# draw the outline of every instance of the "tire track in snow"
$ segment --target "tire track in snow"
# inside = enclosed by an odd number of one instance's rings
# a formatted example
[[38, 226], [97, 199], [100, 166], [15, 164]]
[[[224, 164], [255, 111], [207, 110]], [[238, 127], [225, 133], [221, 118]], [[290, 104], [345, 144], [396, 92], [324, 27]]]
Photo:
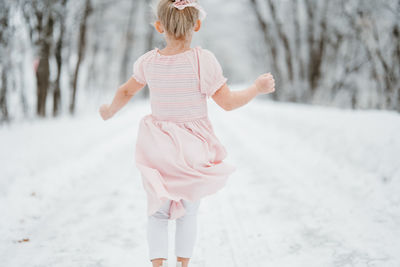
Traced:
[[[233, 156], [241, 163], [244, 158], [240, 153], [246, 150], [248, 160], [239, 167], [251, 166], [264, 165], [253, 173], [259, 176], [259, 182], [255, 179], [249, 182], [265, 187], [268, 193], [264, 196], [266, 201], [270, 201], [272, 205], [266, 205], [264, 209], [271, 216], [265, 217], [272, 221], [283, 216], [284, 229], [292, 231], [293, 236], [285, 240], [270, 233], [271, 237], [283, 245], [279, 246], [271, 242], [266, 242], [266, 250], [270, 250], [273, 257], [264, 252], [264, 259], [282, 266], [285, 260], [292, 257], [297, 263], [296, 254], [307, 256], [303, 249], [312, 249], [317, 257], [325, 258], [324, 266], [345, 266], [350, 263], [356, 266], [362, 266], [371, 262], [381, 262], [393, 260], [387, 255], [386, 248], [390, 246], [381, 247], [374, 241], [378, 234], [375, 229], [378, 225], [372, 219], [365, 202], [365, 198], [369, 193], [370, 188], [363, 187], [362, 182], [347, 180], [354, 170], [343, 173], [338, 164], [335, 160], [315, 149], [307, 142], [303, 142], [302, 136], [293, 129], [288, 128], [291, 122], [286, 121], [283, 129], [279, 127], [279, 121], [269, 117], [269, 125], [263, 124], [263, 118], [267, 117], [260, 113], [260, 107], [255, 113], [250, 105], [237, 112], [231, 112], [234, 117], [234, 123], [221, 115], [215, 123], [223, 134], [226, 143]], [[369, 245], [364, 249], [374, 248], [379, 256], [369, 255], [362, 251], [364, 246], [352, 245], [350, 241], [358, 240], [357, 233], [373, 232], [362, 239]], [[235, 188], [231, 188], [235, 195], [240, 195], [241, 189], [246, 188], [246, 184], [238, 182]], [[263, 230], [262, 226], [257, 226], [256, 221], [249, 221], [242, 222], [249, 224], [247, 228]], [[278, 207], [282, 206], [287, 208], [287, 214], [274, 212], [274, 204]], [[353, 254], [351, 262], [346, 260], [338, 264], [338, 260], [349, 253]], [[283, 260], [275, 256], [279, 253], [284, 253]], [[321, 256], [327, 253], [334, 253], [331, 257]], [[247, 197], [248, 203], [257, 199]], [[291, 144], [298, 151], [290, 149]], [[297, 223], [290, 223], [290, 220], [297, 220]], [[265, 180], [260, 180], [261, 175], [265, 176]], [[259, 192], [253, 187], [250, 191]], [[315, 262], [315, 267], [322, 262]], [[382, 197], [378, 191], [377, 198]], [[349, 229], [355, 233], [348, 234]], [[279, 197], [275, 199], [267, 195]], [[325, 231], [333, 231], [334, 235]], [[280, 231], [279, 225], [274, 226]], [[397, 254], [392, 250], [392, 256]], [[253, 262], [260, 265], [261, 257], [259, 262]], [[274, 154], [280, 158], [274, 158]], [[365, 175], [361, 169], [361, 175]], [[349, 228], [343, 228], [341, 224]], [[357, 261], [360, 265], [353, 263]], [[298, 206], [298, 210], [293, 209]]]
[[226, 220], [223, 216], [221, 201], [219, 195], [223, 190], [213, 195], [208, 196], [201, 201], [203, 201], [201, 209], [199, 210], [198, 219], [198, 230], [199, 234], [197, 243], [195, 248], [195, 252], [191, 260], [192, 265], [193, 267], [232, 266], [237, 266], [237, 262], [232, 245], [231, 244], [226, 222]]
[[[260, 113], [263, 109], [249, 105], [236, 112], [210, 112], [210, 116], [217, 135], [228, 150], [228, 160], [237, 165], [238, 171], [229, 179], [226, 187], [218, 193], [203, 200], [199, 215], [199, 238], [192, 261], [192, 267], [271, 265], [269, 266], [292, 267], [294, 263], [311, 267], [322, 266], [396, 266], [398, 241], [392, 238], [399, 231], [392, 228], [394, 219], [387, 214], [397, 212], [382, 205], [382, 195], [367, 184], [351, 180], [353, 171], [360, 176], [369, 176], [370, 172], [356, 166], [339, 164], [332, 155], [326, 154], [311, 145], [312, 135], [304, 141], [304, 131], [299, 132], [289, 116], [283, 122], [281, 117]], [[75, 159], [70, 153], [67, 161], [60, 161], [55, 165], [34, 173], [30, 180], [19, 177], [9, 193], [20, 202], [8, 207], [15, 210], [16, 218], [7, 218], [7, 228], [2, 229], [3, 236], [1, 262], [7, 267], [32, 266], [38, 267], [103, 266], [149, 266], [144, 228], [145, 224], [145, 196], [138, 171], [133, 166], [133, 147], [125, 148], [129, 141], [133, 146], [139, 118], [136, 111], [144, 111], [148, 104], [144, 103], [128, 113], [138, 118], [127, 124], [128, 114], [122, 118], [119, 130], [110, 126], [107, 132], [109, 143], [102, 143], [100, 138], [88, 143], [87, 149]], [[22, 244], [9, 242], [28, 232], [33, 237], [29, 243]], [[266, 107], [265, 112], [279, 112], [287, 107], [274, 103], [275, 107]], [[369, 189], [373, 191], [377, 204], [365, 198], [369, 193]], [[382, 208], [381, 213], [368, 213], [370, 209]], [[32, 198], [27, 194], [34, 190], [38, 195]], [[21, 217], [25, 219], [24, 223], [18, 222]], [[393, 240], [394, 244], [388, 244], [387, 240]]]
[[[96, 255], [87, 255], [90, 251], [81, 251], [89, 248], [92, 241], [96, 242], [103, 238], [92, 235], [90, 225], [83, 221], [87, 219], [95, 219], [91, 222], [96, 223], [95, 212], [102, 213], [107, 218], [107, 212], [120, 217], [125, 211], [120, 212], [113, 202], [118, 202], [119, 188], [123, 188], [122, 183], [132, 184], [130, 167], [123, 167], [134, 162], [128, 159], [133, 157], [134, 134], [131, 129], [137, 125], [124, 125], [117, 129], [109, 128], [113, 133], [108, 134], [109, 139], [101, 139], [79, 157], [70, 159], [61, 164], [55, 165], [35, 174], [28, 183], [23, 179], [17, 186], [29, 187], [23, 191], [35, 190], [36, 198], [26, 198], [19, 205], [33, 202], [35, 216], [31, 220], [26, 216], [31, 210], [23, 210], [15, 217], [16, 221], [12, 222], [12, 215], [7, 224], [19, 226], [15, 230], [9, 231], [6, 242], [10, 242], [1, 258], [10, 260], [8, 266], [23, 266], [20, 264], [37, 264], [37, 266], [71, 266], [71, 261], [75, 259], [81, 262], [81, 266], [104, 266], [101, 260], [96, 259]], [[139, 241], [131, 241], [134, 236], [123, 239], [123, 236], [134, 233], [126, 222], [121, 225], [130, 231], [104, 231], [119, 235], [125, 243], [139, 245]], [[72, 242], [72, 246], [76, 245], [75, 235], [85, 236], [85, 230], [89, 232], [86, 237], [90, 236], [93, 240], [83, 240], [78, 248], [69, 248], [62, 243]], [[39, 250], [31, 247], [35, 252], [35, 257], [33, 261], [30, 255], [19, 255], [23, 244], [28, 251], [30, 246], [38, 246], [43, 248]], [[27, 235], [30, 237], [30, 242], [26, 244], [10, 243], [18, 237]], [[112, 195], [112, 188], [116, 194], [116, 199], [110, 201], [105, 198], [103, 193]], [[135, 172], [138, 180], [134, 181], [138, 187], [137, 191], [143, 196], [143, 192], [139, 189], [141, 185], [139, 174]], [[131, 215], [127, 218], [132, 218], [137, 207], [130, 207]], [[106, 226], [109, 221], [99, 218], [99, 222]], [[126, 204], [130, 203], [129, 196], [121, 201]], [[143, 217], [138, 223], [139, 229], [143, 227]], [[19, 218], [25, 218], [23, 226], [20, 226]], [[89, 190], [94, 187], [98, 187], [99, 193]], [[113, 174], [118, 174], [120, 179], [112, 179]], [[114, 186], [108, 185], [117, 181], [121, 184]], [[5, 255], [18, 255], [18, 257], [9, 257]], [[145, 247], [141, 245], [139, 250], [143, 251]], [[142, 204], [144, 207], [146, 201], [140, 200]], [[67, 233], [71, 233], [74, 238], [70, 238]], [[127, 139], [130, 146], [126, 149]], [[19, 198], [18, 191], [14, 196]], [[138, 232], [144, 237], [142, 231]], [[130, 194], [133, 200], [134, 194]], [[61, 225], [66, 229], [60, 229]], [[145, 208], [141, 208], [142, 213]], [[123, 174], [119, 174], [122, 170]]]

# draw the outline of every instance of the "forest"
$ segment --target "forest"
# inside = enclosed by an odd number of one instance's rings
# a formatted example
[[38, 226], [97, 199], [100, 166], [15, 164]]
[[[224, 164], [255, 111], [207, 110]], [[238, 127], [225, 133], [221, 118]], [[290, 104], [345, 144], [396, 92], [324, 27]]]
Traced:
[[[208, 13], [200, 31], [194, 35], [192, 46], [199, 45], [214, 52], [221, 64], [229, 84], [243, 85], [251, 83], [260, 73], [271, 72], [276, 80], [276, 93], [262, 97], [285, 102], [292, 102], [352, 109], [379, 109], [400, 111], [400, 0], [326, 0], [249, 0], [219, 1], [204, 0], [199, 2]], [[152, 25], [155, 20], [154, 11], [155, 2], [143, 0], [0, 0], [0, 119], [2, 123], [22, 119], [32, 119], [40, 117], [56, 117], [62, 114], [79, 114], [90, 107], [99, 105], [102, 100], [109, 96], [132, 74], [132, 65], [138, 56], [154, 48], [164, 46], [163, 36], [157, 33]], [[150, 97], [146, 86], [136, 97], [142, 98]]]

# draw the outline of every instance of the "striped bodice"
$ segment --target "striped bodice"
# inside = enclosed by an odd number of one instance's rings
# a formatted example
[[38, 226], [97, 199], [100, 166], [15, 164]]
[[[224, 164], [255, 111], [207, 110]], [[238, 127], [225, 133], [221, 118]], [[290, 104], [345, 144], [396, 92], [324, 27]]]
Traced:
[[200, 92], [199, 85], [199, 80], [196, 72], [188, 57], [196, 56], [192, 49], [179, 54], [169, 56], [160, 54], [158, 48], [155, 48], [147, 62], [145, 70], [146, 79], [150, 92], [150, 96], [152, 115], [156, 118], [161, 120], [182, 121], [186, 121], [200, 118], [207, 117], [207, 100], [205, 95]]

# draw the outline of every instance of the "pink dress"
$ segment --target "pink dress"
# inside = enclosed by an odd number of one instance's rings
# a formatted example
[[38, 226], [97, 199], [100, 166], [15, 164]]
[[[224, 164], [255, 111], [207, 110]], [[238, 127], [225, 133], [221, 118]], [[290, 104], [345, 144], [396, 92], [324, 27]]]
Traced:
[[220, 65], [212, 52], [198, 46], [187, 51], [174, 55], [161, 55], [158, 48], [152, 50], [139, 57], [134, 64], [133, 71], [133, 76], [138, 82], [148, 85], [150, 91], [151, 113], [141, 119], [139, 126], [135, 150], [135, 163], [141, 174], [143, 185], [147, 195], [147, 212], [149, 216], [156, 212], [166, 200], [171, 199], [170, 219], [175, 219], [184, 215], [185, 209], [180, 199], [195, 201], [207, 195], [213, 194], [224, 186], [230, 174], [236, 170], [235, 166], [224, 161], [227, 155], [227, 151], [215, 134], [208, 116], [207, 101], [227, 80], [224, 76]]

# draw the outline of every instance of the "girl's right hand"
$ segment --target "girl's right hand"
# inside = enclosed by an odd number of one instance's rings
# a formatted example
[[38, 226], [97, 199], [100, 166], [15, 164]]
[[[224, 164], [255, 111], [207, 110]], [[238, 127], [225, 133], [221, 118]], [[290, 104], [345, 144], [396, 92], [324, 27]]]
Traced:
[[266, 73], [259, 76], [254, 83], [260, 95], [261, 94], [267, 94], [275, 91], [275, 82], [273, 77], [271, 73]]
[[100, 114], [104, 121], [105, 120], [106, 120], [112, 117], [112, 115], [109, 109], [109, 105], [105, 104], [103, 104], [99, 109]]

